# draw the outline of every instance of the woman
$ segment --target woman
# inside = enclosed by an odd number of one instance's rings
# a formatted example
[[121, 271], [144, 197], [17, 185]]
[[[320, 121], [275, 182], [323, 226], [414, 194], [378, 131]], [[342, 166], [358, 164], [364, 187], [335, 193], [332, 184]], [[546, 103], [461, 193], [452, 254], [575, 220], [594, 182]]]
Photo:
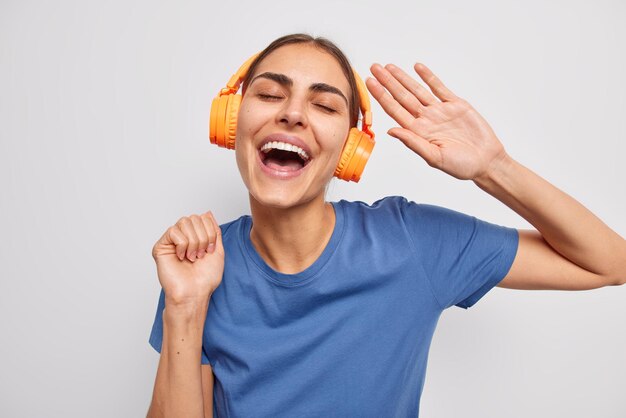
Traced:
[[211, 212], [184, 217], [166, 231], [152, 249], [162, 290], [150, 342], [161, 354], [149, 416], [314, 417], [417, 417], [429, 347], [440, 312], [451, 306], [470, 307], [492, 288], [581, 290], [621, 284], [626, 280], [626, 242], [579, 203], [511, 158], [485, 120], [466, 101], [456, 96], [422, 63], [414, 67], [430, 91], [395, 66], [373, 64], [366, 88], [400, 126], [388, 131], [432, 166], [460, 179], [468, 179], [527, 219], [537, 230], [518, 230], [493, 224], [445, 208], [411, 202], [399, 196], [386, 197], [370, 205], [360, 202], [325, 202], [325, 189], [336, 171], [349, 130], [357, 124], [359, 101], [356, 83], [347, 60], [331, 42], [298, 34], [277, 39], [253, 61], [244, 79], [242, 99], [236, 123], [236, 161], [249, 194], [251, 214], [219, 226]]

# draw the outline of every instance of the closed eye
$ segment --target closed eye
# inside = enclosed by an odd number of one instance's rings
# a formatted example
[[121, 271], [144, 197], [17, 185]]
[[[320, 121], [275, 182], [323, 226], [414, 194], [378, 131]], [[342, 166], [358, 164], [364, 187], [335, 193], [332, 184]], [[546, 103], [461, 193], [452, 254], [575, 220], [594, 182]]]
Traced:
[[334, 109], [324, 105], [318, 104], [315, 105], [321, 108], [330, 113], [335, 113], [338, 112]]
[[[256, 95], [263, 100], [274, 101], [280, 100], [284, 97], [260, 93]], [[338, 112], [334, 109], [330, 107], [317, 103], [314, 105], [324, 110], [325, 112], [330, 113], [336, 113]]]
[[270, 95], [264, 94], [258, 94], [258, 98], [259, 97], [265, 100], [277, 100], [282, 98], [283, 97]]

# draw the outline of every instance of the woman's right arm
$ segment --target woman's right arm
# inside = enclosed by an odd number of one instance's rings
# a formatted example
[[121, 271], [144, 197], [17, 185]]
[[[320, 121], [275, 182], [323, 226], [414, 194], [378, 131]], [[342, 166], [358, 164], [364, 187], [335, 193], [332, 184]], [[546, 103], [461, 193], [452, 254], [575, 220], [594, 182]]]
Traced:
[[148, 414], [148, 418], [165, 417], [185, 417], [212, 418], [212, 390], [209, 399], [204, 399], [201, 359], [202, 339], [204, 324], [209, 301], [192, 306], [177, 306], [166, 303], [166, 307], [163, 312], [163, 340], [161, 353], [151, 405]]
[[224, 251], [221, 238], [221, 231], [212, 214], [208, 212], [200, 216], [183, 217], [162, 236], [153, 248], [153, 256], [156, 262], [159, 279], [165, 294], [165, 305], [162, 316], [163, 330], [161, 353], [151, 404], [148, 413], [148, 418], [159, 417], [193, 417], [201, 418], [212, 417], [212, 375], [207, 379], [206, 367], [201, 365], [202, 340], [204, 327], [211, 295], [221, 282], [224, 265]]

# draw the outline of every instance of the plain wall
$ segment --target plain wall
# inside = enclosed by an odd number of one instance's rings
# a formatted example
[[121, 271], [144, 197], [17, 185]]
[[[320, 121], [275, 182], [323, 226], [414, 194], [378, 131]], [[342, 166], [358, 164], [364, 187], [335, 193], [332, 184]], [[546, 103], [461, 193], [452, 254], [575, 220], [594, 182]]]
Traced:
[[[247, 194], [231, 151], [210, 145], [206, 133], [211, 100], [243, 61], [280, 35], [302, 31], [329, 37], [344, 49], [359, 73], [366, 78], [371, 64], [393, 62], [409, 72], [417, 60], [429, 66], [453, 92], [469, 101], [489, 123], [514, 158], [581, 202], [621, 235], [626, 237], [626, 169], [623, 163], [626, 146], [626, 58], [626, 3], [619, 1], [416, 1], [354, 2], [340, 1], [280, 2], [151, 1], [1, 1], [0, 6], [0, 229], [0, 417], [140, 417], [148, 411], [159, 355], [147, 344], [160, 289], [150, 249], [164, 231], [181, 217], [211, 209], [221, 224], [249, 212]], [[493, 290], [471, 309], [450, 308], [443, 314], [433, 340], [422, 402], [423, 417], [626, 417], [626, 285], [581, 292]], [[387, 195], [403, 195], [412, 200], [444, 206], [502, 225], [529, 229], [527, 221], [469, 181], [460, 181], [428, 166], [422, 159], [385, 132], [396, 124], [373, 102], [377, 145], [359, 184], [336, 181], [330, 186], [328, 200], [344, 199], [371, 202]]]

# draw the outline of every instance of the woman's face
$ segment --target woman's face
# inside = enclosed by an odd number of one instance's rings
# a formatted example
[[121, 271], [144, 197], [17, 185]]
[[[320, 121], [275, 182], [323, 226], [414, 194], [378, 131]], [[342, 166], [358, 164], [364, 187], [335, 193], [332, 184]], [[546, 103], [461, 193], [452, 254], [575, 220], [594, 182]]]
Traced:
[[286, 208], [305, 203], [324, 193], [326, 184], [331, 180], [350, 127], [349, 107], [347, 101], [349, 94], [349, 84], [339, 64], [333, 56], [313, 46], [304, 44], [293, 44], [280, 47], [265, 57], [257, 67], [242, 100], [238, 117], [236, 137], [236, 159], [243, 180], [253, 198], [264, 206]]

